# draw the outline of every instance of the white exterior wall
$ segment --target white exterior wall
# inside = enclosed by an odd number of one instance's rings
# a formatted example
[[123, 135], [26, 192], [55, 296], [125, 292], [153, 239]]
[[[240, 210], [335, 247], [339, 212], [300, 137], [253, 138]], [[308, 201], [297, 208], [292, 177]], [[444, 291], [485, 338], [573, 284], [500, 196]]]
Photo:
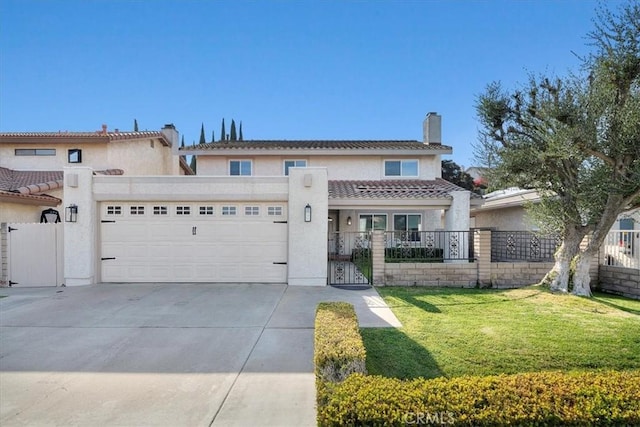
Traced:
[[[74, 204], [78, 206], [77, 223], [64, 222], [64, 274], [66, 286], [87, 285], [96, 283], [96, 266], [98, 253], [97, 249], [98, 225], [97, 204], [93, 198], [92, 188], [93, 180], [93, 169], [86, 167], [64, 168], [65, 198], [67, 204]], [[77, 175], [77, 187], [68, 185], [75, 180], [68, 179], [71, 174]]]
[[[327, 282], [328, 209], [328, 192], [327, 171], [323, 168], [296, 168], [290, 170], [289, 183], [288, 223], [289, 227], [288, 284], [294, 286], [298, 285], [311, 286], [325, 286]], [[304, 213], [306, 204], [311, 205], [312, 213], [311, 222], [305, 222]]]
[[[383, 156], [365, 155], [343, 156], [308, 156], [292, 154], [291, 156], [245, 155], [239, 154], [235, 156], [198, 155], [197, 160], [197, 175], [224, 176], [229, 176], [229, 160], [253, 160], [253, 176], [284, 176], [284, 160], [307, 160], [307, 167], [322, 167], [327, 168], [329, 180], [377, 180], [384, 179], [384, 160], [413, 159], [419, 159], [419, 176], [406, 179], [414, 179], [431, 180], [441, 176], [440, 156], [436, 155], [410, 156]], [[400, 177], [393, 177], [389, 179], [404, 179]]]
[[[46, 209], [52, 208], [58, 210], [60, 214], [61, 221], [63, 221], [64, 203], [54, 207], [2, 202], [0, 202], [0, 223], [4, 222], [31, 223], [36, 223], [40, 221], [41, 212]], [[45, 192], [49, 195], [61, 199], [63, 198], [63, 189], [56, 189]]]
[[508, 231], [526, 231], [535, 230], [536, 226], [528, 220], [525, 208], [521, 207], [511, 207], [497, 210], [483, 211], [478, 211], [472, 214], [475, 221], [474, 227], [479, 228], [493, 228], [497, 230]]
[[[65, 167], [71, 166], [83, 166], [90, 167], [96, 170], [115, 169], [123, 169], [126, 175], [178, 175], [180, 171], [178, 157], [171, 154], [171, 147], [164, 146], [157, 138], [116, 141], [105, 143], [100, 142], [68, 144], [64, 143], [0, 144], [0, 167], [18, 170], [61, 170]], [[43, 148], [56, 150], [56, 156], [15, 156], [15, 148], [22, 149], [28, 149]], [[76, 164], [70, 164], [67, 157], [69, 149], [82, 149], [82, 163]]]

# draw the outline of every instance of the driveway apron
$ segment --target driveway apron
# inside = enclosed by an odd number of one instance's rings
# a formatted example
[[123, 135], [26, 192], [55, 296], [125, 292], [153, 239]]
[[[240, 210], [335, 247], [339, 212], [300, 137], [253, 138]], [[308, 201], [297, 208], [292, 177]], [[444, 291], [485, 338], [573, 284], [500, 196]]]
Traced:
[[244, 284], [104, 284], [78, 288], [0, 289], [0, 327], [0, 425], [211, 426], [246, 425], [315, 426], [315, 390], [313, 370], [313, 324], [317, 302], [339, 300], [354, 303], [362, 326], [399, 326], [398, 322], [373, 289], [362, 291], [348, 291], [325, 287], [291, 287], [284, 285]]

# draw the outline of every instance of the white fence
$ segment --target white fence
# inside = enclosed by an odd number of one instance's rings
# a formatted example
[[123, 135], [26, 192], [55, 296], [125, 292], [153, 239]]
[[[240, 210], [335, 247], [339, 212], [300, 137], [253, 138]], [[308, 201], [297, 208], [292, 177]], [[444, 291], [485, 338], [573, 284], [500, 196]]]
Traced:
[[600, 264], [605, 265], [629, 268], [640, 269], [640, 230], [630, 230], [628, 231], [610, 231], [600, 251]]

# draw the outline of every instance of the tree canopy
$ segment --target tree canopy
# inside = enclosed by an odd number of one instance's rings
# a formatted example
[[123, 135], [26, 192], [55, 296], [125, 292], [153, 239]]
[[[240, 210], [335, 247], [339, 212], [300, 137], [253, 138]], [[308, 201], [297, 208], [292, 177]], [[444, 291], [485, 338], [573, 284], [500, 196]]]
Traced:
[[[516, 186], [538, 190], [542, 202], [533, 206], [532, 216], [538, 219], [545, 230], [557, 232], [564, 240], [556, 254], [556, 263], [545, 279], [553, 289], [567, 291], [572, 281], [574, 294], [590, 295], [589, 264], [619, 214], [640, 201], [640, 4], [628, 2], [615, 12], [602, 8], [598, 10], [595, 29], [587, 35], [595, 50], [583, 60], [583, 71], [563, 77], [530, 76], [527, 83], [512, 91], [505, 90], [500, 83], [490, 83], [477, 100], [476, 109], [482, 126], [477, 152], [484, 165], [491, 166], [490, 181], [505, 186]], [[586, 247], [580, 248], [581, 242], [588, 233], [591, 237]]]

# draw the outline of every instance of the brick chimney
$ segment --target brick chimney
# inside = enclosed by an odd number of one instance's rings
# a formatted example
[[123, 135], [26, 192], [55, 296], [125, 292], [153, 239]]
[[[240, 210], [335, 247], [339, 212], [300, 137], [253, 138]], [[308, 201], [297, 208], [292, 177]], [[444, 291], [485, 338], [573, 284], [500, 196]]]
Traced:
[[107, 132], [107, 124], [102, 124], [102, 134], [105, 134], [106, 136]]
[[441, 140], [441, 116], [434, 112], [429, 112], [426, 117], [423, 123], [423, 140], [424, 144], [435, 145], [440, 145], [442, 141]]

